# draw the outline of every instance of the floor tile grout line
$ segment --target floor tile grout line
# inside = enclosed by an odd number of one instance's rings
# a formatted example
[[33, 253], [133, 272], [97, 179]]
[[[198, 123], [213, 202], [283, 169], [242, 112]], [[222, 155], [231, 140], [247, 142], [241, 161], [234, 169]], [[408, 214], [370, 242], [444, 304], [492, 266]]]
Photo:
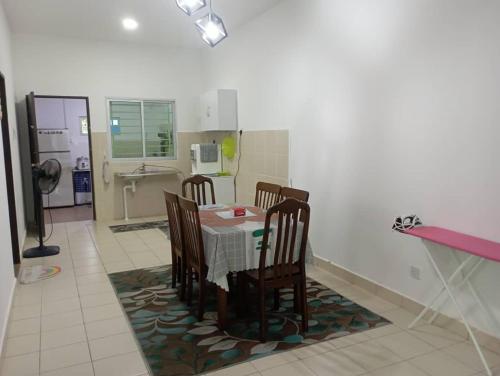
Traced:
[[[107, 274], [109, 274], [106, 267], [105, 268], [105, 264], [101, 256], [100, 248], [99, 247], [96, 239], [92, 237], [92, 240], [96, 248], [100, 259], [102, 264], [103, 264], [104, 268], [105, 269]], [[133, 265], [135, 268], [135, 265], [132, 260], [127, 253], [126, 253], [121, 244], [116, 238], [112, 232], [113, 239], [118, 243], [118, 245], [123, 252], [126, 256], [131, 265]], [[88, 228], [88, 226], [86, 226], [88, 231], [90, 232]]]
[[[42, 322], [43, 302], [44, 304], [43, 295], [43, 289], [44, 285], [42, 280], [41, 298], [40, 311], [40, 329], [39, 346], [39, 350], [38, 359], [39, 357], [38, 373], [41, 374], [42, 372]], [[69, 245], [67, 234], [66, 225], [64, 225], [64, 227], [65, 243]], [[61, 251], [63, 250], [62, 248]]]
[[[94, 362], [91, 358], [90, 362], [84, 362], [72, 365], [54, 369], [46, 372], [51, 372], [64, 370], [77, 366], [90, 363], [92, 366], [93, 372], [95, 376]], [[99, 359], [97, 361], [105, 360], [120, 356], [128, 355], [134, 353], [138, 351], [131, 351], [133, 352], [128, 352]], [[81, 343], [85, 343], [83, 342], [78, 342]], [[42, 374], [40, 371], [40, 375]]]
[[114, 285], [111, 281], [111, 278], [110, 280], [111, 284], [114, 292], [118, 300], [119, 305], [129, 330], [129, 334], [132, 335], [134, 342], [135, 343], [146, 370], [147, 370], [147, 374], [152, 374], [149, 364], [146, 359], [146, 357], [139, 342], [138, 338], [137, 338], [133, 329], [132, 324], [128, 318], [125, 309], [121, 303]]
[[[42, 321], [43, 301], [43, 296], [41, 296], [40, 313], [40, 321], [39, 326], [40, 324], [39, 339], [39, 351], [38, 355], [39, 361], [38, 368], [38, 372], [41, 373], [42, 351]], [[41, 293], [42, 295], [42, 290]]]
[[[92, 241], [97, 251], [97, 253], [102, 263], [104, 264], [102, 261], [101, 255], [97, 241], [92, 235], [89, 230], [88, 225], [85, 225], [86, 229], [89, 233], [91, 236]], [[89, 352], [91, 359], [93, 369], [95, 375], [94, 359], [93, 361], [92, 354], [90, 348], [90, 341], [88, 337], [87, 328], [87, 327], [84, 322], [84, 324], [85, 332], [87, 337], [89, 348]], [[107, 273], [105, 273], [110, 284], [112, 288], [112, 292], [116, 295], [116, 291], [115, 291], [111, 280], [109, 277], [109, 273], [105, 272]], [[136, 348], [135, 352], [139, 351], [139, 354], [141, 354], [140, 348], [135, 337], [134, 338], [134, 343], [136, 344]], [[141, 357], [149, 374], [149, 370], [147, 364], [144, 359], [144, 358], [143, 354]], [[118, 302], [122, 312], [122, 316], [124, 314], [122, 305]], [[133, 266], [134, 265], [128, 254], [124, 252], [130, 260], [129, 260]], [[131, 333], [130, 322], [129, 324], [128, 322], [129, 332], [129, 336]], [[119, 244], [120, 248], [122, 248], [122, 244]], [[98, 360], [107, 359], [107, 358], [108, 357], [100, 359]], [[83, 307], [81, 307], [82, 309], [82, 316], [83, 314]], [[81, 304], [81, 298], [80, 300], [80, 306]], [[103, 337], [101, 338], [107, 338], [105, 337], [107, 336]], [[80, 294], [79, 289], [78, 292]], [[101, 320], [97, 320], [95, 321], [99, 321]]]
[[[93, 374], [95, 375], [95, 369], [94, 364], [92, 360], [92, 355], [90, 346], [90, 342], [88, 336], [87, 329], [85, 325], [85, 319], [83, 311], [83, 308], [81, 300], [80, 291], [77, 284], [77, 290], [79, 302], [82, 318], [82, 324], [84, 329], [87, 346]], [[85, 229], [88, 231], [87, 227], [85, 225]]]
[[[464, 338], [460, 340], [451, 340], [448, 338], [444, 338], [448, 341], [453, 342], [451, 345], [447, 345], [438, 347], [426, 339], [420, 338], [411, 332], [411, 330], [416, 330], [414, 329], [403, 329], [403, 331], [408, 333], [409, 334], [426, 343], [429, 345], [433, 346], [437, 350], [441, 350], [441, 349], [461, 343], [468, 342], [468, 340]], [[433, 335], [435, 334], [429, 333], [425, 333], [428, 334]]]
[[[331, 351], [337, 351], [345, 349], [356, 345], [360, 343], [364, 343], [370, 341], [376, 341], [384, 337], [392, 335], [397, 333], [391, 333], [371, 338], [363, 340], [355, 344], [333, 350]], [[417, 336], [412, 333], [408, 332], [404, 327], [399, 325], [393, 324], [398, 329], [398, 333], [406, 333], [415, 338], [428, 344], [429, 345], [434, 346], [433, 344], [426, 341], [417, 337]], [[467, 340], [464, 339], [464, 341], [459, 341], [454, 343], [437, 349], [439, 352], [449, 347], [455, 346], [460, 343], [462, 343]], [[406, 362], [411, 362], [409, 361], [425, 354], [421, 354], [410, 358], [401, 360], [401, 361], [390, 364], [392, 365], [401, 363]], [[83, 316], [83, 308], [81, 304], [81, 300], [80, 298], [78, 286], [77, 285], [78, 297], [80, 302], [80, 306]], [[392, 311], [397, 310], [404, 309], [403, 307], [397, 306], [397, 307], [387, 311]], [[390, 366], [390, 365], [385, 365], [387, 366], [376, 368], [384, 368]], [[87, 343], [89, 343], [88, 336], [86, 332], [87, 337]], [[298, 359], [294, 361], [302, 360], [303, 359]], [[328, 282], [324, 284], [328, 286]], [[40, 321], [42, 316], [40, 315]], [[40, 331], [40, 337], [41, 335], [41, 329]], [[453, 357], [452, 355], [448, 354], [448, 355]], [[348, 298], [350, 296], [345, 296]], [[96, 321], [101, 321], [100, 319]], [[84, 330], [86, 331], [86, 326]], [[43, 306], [41, 303], [41, 307]], [[367, 372], [370, 373], [371, 371]], [[73, 272], [74, 274], [74, 269]], [[95, 294], [90, 294], [93, 295]], [[85, 327], [85, 322], [84, 325]], [[89, 351], [90, 353], [90, 348]]]
[[[93, 339], [88, 338], [88, 334], [86, 333], [86, 329], [84, 323], [83, 325], [86, 335], [86, 341], [78, 341], [70, 344], [66, 344], [61, 346], [53, 347], [42, 350], [47, 351], [59, 349], [64, 347], [69, 346], [86, 343], [90, 345], [90, 342], [94, 341], [125, 334], [134, 334], [130, 333], [130, 329], [128, 332], [123, 332], [105, 336]], [[135, 350], [124, 353], [108, 356], [98, 359], [99, 360], [107, 359], [126, 354], [137, 352], [140, 351], [137, 349]], [[91, 355], [90, 346], [89, 348], [90, 362], [94, 362]], [[81, 325], [75, 325], [75, 326], [63, 328], [61, 329], [66, 329], [75, 328]], [[73, 366], [74, 365], [60, 368], [68, 368]], [[103, 320], [98, 321], [104, 321], [108, 319]], [[29, 353], [37, 352], [35, 351]], [[24, 354], [19, 354], [22, 355]], [[84, 363], [79, 363], [82, 364]]]

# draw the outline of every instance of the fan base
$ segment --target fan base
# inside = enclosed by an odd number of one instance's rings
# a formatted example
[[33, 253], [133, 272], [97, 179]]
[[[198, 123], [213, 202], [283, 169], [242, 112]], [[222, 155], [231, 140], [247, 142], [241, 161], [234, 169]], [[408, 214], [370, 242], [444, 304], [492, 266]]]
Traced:
[[43, 246], [40, 246], [28, 249], [23, 252], [23, 258], [35, 258], [42, 257], [51, 256], [59, 254], [60, 250], [60, 246], [47, 246], [41, 245]]

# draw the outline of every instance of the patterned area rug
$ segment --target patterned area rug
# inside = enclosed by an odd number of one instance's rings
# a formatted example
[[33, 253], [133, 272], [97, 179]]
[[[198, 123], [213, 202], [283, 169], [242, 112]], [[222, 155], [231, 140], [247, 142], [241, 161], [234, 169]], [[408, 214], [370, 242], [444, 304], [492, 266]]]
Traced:
[[142, 230], [153, 229], [157, 228], [169, 237], [169, 229], [167, 221], [155, 221], [151, 222], [147, 222], [130, 224], [121, 225], [109, 226], [110, 230], [114, 233], [120, 233], [132, 231], [137, 231]]
[[236, 318], [234, 314], [235, 307], [230, 306], [228, 314], [229, 326], [226, 332], [219, 331], [216, 325], [216, 309], [215, 290], [209, 291], [204, 321], [197, 323], [194, 300], [192, 309], [179, 300], [176, 289], [171, 288], [171, 265], [110, 274], [110, 277], [120, 301], [126, 312], [151, 370], [155, 376], [169, 376], [192, 375], [209, 372], [238, 363], [307, 345], [360, 332], [389, 324], [387, 320], [347, 299], [312, 279], [308, 280], [308, 300], [310, 316], [309, 331], [303, 337], [300, 333], [300, 315], [293, 313], [293, 289], [281, 289], [280, 311], [272, 311], [273, 301], [272, 293], [268, 298], [268, 342], [263, 344], [258, 341], [259, 327], [256, 296], [248, 296], [250, 314], [245, 318]]

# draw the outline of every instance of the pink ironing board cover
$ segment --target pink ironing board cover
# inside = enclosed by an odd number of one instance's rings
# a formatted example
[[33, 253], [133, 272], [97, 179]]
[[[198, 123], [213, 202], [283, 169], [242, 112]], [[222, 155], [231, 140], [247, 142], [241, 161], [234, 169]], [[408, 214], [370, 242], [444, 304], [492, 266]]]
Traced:
[[419, 226], [403, 232], [407, 234], [424, 239], [462, 251], [490, 260], [500, 262], [500, 243], [495, 242], [437, 227], [429, 226]]

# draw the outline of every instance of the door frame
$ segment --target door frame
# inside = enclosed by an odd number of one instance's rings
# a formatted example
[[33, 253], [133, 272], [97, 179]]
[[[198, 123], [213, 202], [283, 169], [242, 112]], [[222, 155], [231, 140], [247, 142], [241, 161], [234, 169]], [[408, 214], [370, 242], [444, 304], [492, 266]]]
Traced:
[[92, 142], [91, 121], [89, 100], [89, 96], [76, 96], [54, 95], [41, 95], [35, 94], [33, 98], [41, 98], [64, 99], [78, 99], [85, 100], [86, 102], [87, 121], [88, 127], [89, 154], [91, 179], [92, 198], [93, 220], [96, 221], [96, 205], [95, 198], [94, 175], [94, 168], [92, 146]]
[[20, 264], [20, 254], [19, 235], [17, 219], [17, 214], [15, 198], [14, 180], [13, 175], [12, 160], [10, 140], [10, 133], [6, 93], [6, 82], [5, 77], [0, 71], [0, 97], [2, 113], [1, 126], [2, 130], [3, 146], [6, 181], [8, 205], [10, 226], [11, 240], [13, 260], [14, 264]]

